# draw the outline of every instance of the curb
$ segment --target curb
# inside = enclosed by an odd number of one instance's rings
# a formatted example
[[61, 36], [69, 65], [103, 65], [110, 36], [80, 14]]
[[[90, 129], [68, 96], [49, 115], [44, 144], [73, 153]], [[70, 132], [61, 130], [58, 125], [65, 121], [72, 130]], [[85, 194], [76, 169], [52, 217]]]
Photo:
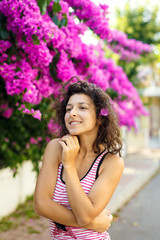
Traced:
[[113, 196], [106, 208], [110, 208], [112, 214], [116, 212], [124, 206], [134, 195], [138, 191], [160, 170], [160, 160], [157, 158], [153, 159], [140, 159], [136, 160], [132, 159], [127, 160], [123, 174], [119, 184], [116, 190], [115, 191]]

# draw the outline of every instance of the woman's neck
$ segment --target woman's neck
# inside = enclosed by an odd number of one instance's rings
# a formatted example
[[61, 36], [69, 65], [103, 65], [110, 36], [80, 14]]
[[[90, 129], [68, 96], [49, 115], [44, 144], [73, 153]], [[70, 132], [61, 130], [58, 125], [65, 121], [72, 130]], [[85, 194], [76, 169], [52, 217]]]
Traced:
[[93, 155], [94, 151], [93, 148], [94, 142], [95, 142], [97, 137], [97, 133], [93, 133], [88, 135], [86, 134], [85, 134], [78, 136], [79, 140], [80, 148], [80, 154], [84, 155], [84, 156], [92, 153]]

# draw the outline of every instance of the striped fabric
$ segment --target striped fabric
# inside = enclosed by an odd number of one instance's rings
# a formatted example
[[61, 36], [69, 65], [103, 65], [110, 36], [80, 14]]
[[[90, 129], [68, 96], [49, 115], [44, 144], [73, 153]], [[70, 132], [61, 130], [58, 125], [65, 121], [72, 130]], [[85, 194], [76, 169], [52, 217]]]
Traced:
[[[110, 240], [109, 234], [107, 232], [101, 233], [100, 233], [90, 230], [83, 228], [65, 226], [66, 230], [66, 231], [63, 230], [58, 228], [54, 222], [50, 220], [49, 222], [50, 224], [50, 233], [51, 239], [56, 240], [69, 240], [73, 239], [92, 240]], [[84, 192], [88, 195], [95, 181], [98, 176], [98, 171], [101, 164], [104, 158], [107, 153], [107, 150], [104, 150], [102, 153], [97, 156], [89, 170], [85, 176], [80, 180], [82, 188], [83, 188]], [[66, 207], [69, 209], [71, 209], [68, 201], [66, 187], [65, 183], [62, 179], [62, 174], [63, 168], [62, 164], [60, 164], [58, 170], [58, 175], [54, 193], [53, 200]]]

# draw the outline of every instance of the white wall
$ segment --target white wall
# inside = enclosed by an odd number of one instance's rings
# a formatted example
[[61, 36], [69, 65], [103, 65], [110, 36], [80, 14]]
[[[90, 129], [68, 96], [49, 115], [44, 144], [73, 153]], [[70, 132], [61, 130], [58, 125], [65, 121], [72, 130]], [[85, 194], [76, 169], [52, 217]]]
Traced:
[[32, 171], [33, 167], [32, 168], [32, 164], [30, 161], [26, 161], [19, 170], [17, 175], [13, 179], [13, 172], [8, 168], [0, 170], [0, 218], [1, 218], [8, 215], [14, 211], [18, 205], [19, 203], [23, 203], [25, 201], [26, 197], [32, 195], [34, 192], [36, 180], [36, 173]]

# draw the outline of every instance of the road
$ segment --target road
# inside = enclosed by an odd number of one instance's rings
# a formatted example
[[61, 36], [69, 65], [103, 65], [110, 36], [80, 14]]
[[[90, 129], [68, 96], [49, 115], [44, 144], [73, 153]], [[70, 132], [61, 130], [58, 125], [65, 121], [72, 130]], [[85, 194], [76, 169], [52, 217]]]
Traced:
[[160, 173], [158, 173], [149, 183], [130, 200], [128, 204], [121, 209], [118, 213], [119, 216], [117, 221], [113, 222], [112, 226], [108, 231], [111, 237], [111, 240], [160, 240]]

